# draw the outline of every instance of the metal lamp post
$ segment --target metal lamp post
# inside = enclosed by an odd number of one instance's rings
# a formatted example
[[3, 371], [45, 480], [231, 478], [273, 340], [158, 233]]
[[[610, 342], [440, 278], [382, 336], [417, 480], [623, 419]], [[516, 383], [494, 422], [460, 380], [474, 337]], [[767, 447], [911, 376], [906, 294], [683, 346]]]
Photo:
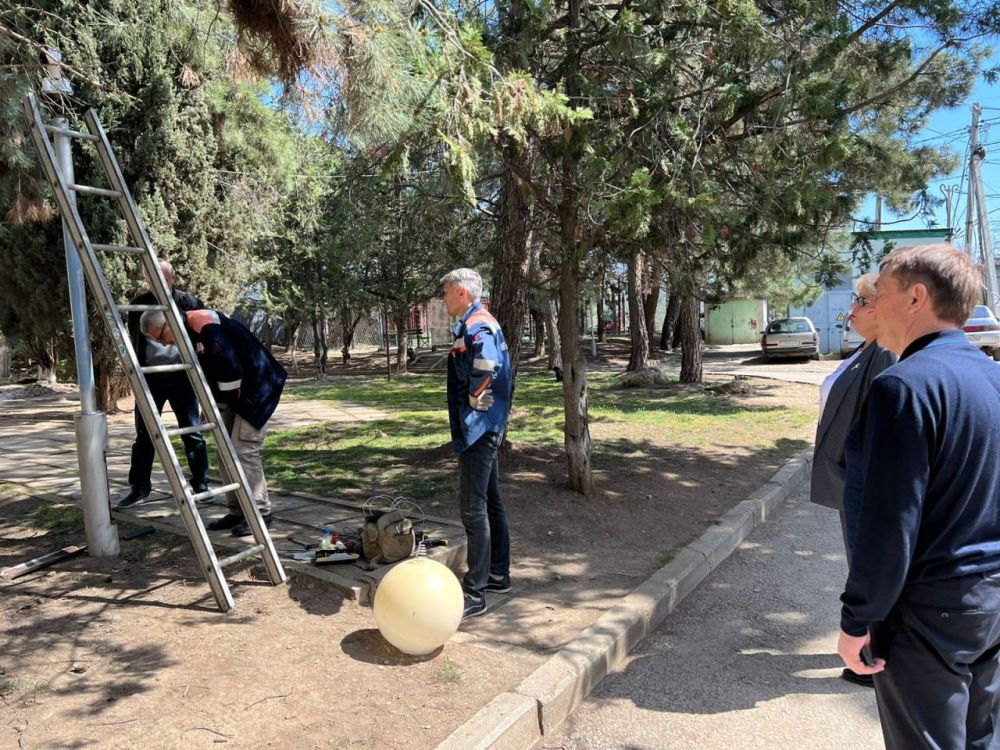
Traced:
[[[85, 530], [89, 554], [93, 556], [115, 556], [119, 554], [117, 527], [111, 524], [109, 487], [107, 474], [106, 457], [108, 435], [106, 413], [98, 411], [87, 309], [85, 279], [81, 261], [64, 218], [62, 222], [80, 399], [80, 412], [74, 416]], [[68, 184], [75, 183], [70, 137], [60, 132], [69, 130], [67, 118], [58, 117], [51, 120], [55, 131], [53, 140], [58, 166]], [[45, 52], [46, 77], [42, 82], [42, 93], [57, 97], [72, 93], [70, 82], [62, 77], [61, 55], [56, 49]], [[70, 199], [75, 202], [75, 194], [70, 193]]]

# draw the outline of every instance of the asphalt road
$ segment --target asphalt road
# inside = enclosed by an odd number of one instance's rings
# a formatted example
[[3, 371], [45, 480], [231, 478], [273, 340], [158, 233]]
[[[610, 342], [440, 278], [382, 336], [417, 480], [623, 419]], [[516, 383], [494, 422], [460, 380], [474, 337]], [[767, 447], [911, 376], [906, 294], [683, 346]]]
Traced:
[[835, 652], [839, 608], [837, 599], [847, 573], [838, 521], [834, 512], [808, 503], [803, 493], [762, 526], [643, 642], [622, 666], [606, 678], [577, 711], [541, 744], [543, 748], [570, 750], [716, 750], [870, 750], [883, 747], [872, 690], [851, 685], [840, 679], [841, 666]]

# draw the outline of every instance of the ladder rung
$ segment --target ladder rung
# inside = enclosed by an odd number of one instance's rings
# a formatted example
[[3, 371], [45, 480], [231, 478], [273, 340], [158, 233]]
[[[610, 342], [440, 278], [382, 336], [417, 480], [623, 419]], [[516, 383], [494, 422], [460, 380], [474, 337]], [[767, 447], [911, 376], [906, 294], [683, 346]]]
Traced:
[[48, 132], [55, 134], [96, 142], [99, 140], [97, 136], [87, 133], [64, 128], [60, 128], [46, 123], [45, 127]]
[[92, 247], [95, 251], [118, 252], [133, 254], [145, 254], [145, 249], [139, 247], [110, 244], [92, 244]]
[[230, 484], [221, 486], [217, 488], [210, 489], [204, 492], [193, 495], [191, 499], [196, 502], [222, 495], [240, 488], [240, 483], [232, 483]]
[[216, 424], [213, 422], [208, 422], [208, 423], [193, 425], [181, 428], [172, 428], [165, 431], [168, 437], [182, 436], [199, 432], [212, 430], [216, 428]]
[[265, 549], [265, 545], [261, 544], [256, 544], [240, 552], [225, 558], [219, 560], [219, 566], [223, 568], [250, 557], [259, 556], [261, 552]]
[[164, 311], [168, 309], [167, 305], [149, 304], [123, 304], [117, 306], [118, 311], [123, 313], [132, 312], [143, 312], [153, 310], [159, 310]]
[[193, 367], [188, 364], [172, 364], [168, 365], [145, 366], [140, 368], [143, 374], [157, 374], [181, 372], [191, 369]]
[[123, 194], [120, 192], [115, 190], [90, 186], [75, 184], [71, 184], [68, 188], [81, 194], [87, 194], [107, 197], [120, 198]]

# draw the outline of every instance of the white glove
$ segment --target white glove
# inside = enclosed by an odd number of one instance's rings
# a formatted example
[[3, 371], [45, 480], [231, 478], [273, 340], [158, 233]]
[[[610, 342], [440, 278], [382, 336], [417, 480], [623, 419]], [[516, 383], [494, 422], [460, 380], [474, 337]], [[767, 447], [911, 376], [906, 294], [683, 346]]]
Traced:
[[492, 394], [492, 389], [486, 389], [483, 393], [478, 396], [471, 394], [469, 396], [469, 402], [471, 407], [475, 410], [483, 412], [488, 411], [494, 402]]

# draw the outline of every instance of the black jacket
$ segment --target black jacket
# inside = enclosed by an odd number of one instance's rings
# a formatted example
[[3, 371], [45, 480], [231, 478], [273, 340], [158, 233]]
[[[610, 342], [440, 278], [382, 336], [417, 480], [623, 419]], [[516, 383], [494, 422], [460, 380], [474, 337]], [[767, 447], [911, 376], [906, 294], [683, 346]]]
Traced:
[[237, 414], [259, 430], [264, 427], [278, 405], [287, 376], [286, 371], [251, 332], [242, 324], [217, 311], [203, 310], [186, 315], [186, 328], [198, 355], [201, 366], [218, 403], [231, 406]]
[[878, 345], [877, 340], [863, 350], [849, 368], [840, 374], [833, 384], [827, 398], [825, 407], [817, 428], [811, 477], [811, 502], [838, 510], [842, 509], [845, 481], [845, 467], [844, 448], [849, 429], [859, 416], [873, 379], [897, 361], [896, 354]]

